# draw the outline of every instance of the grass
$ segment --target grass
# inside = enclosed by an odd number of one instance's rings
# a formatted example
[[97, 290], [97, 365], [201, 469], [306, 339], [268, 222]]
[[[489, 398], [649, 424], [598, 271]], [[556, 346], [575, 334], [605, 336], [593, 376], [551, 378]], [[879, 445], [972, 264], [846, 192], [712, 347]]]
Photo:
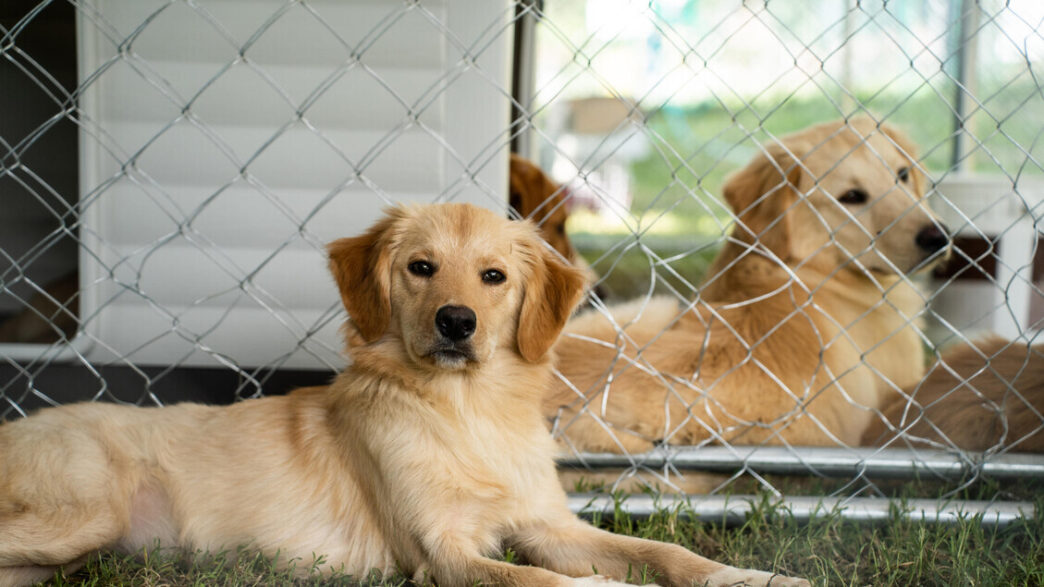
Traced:
[[718, 242], [689, 242], [643, 237], [642, 242], [656, 253], [654, 257], [638, 247], [628, 247], [629, 239], [607, 239], [584, 235], [573, 239], [581, 255], [599, 277], [598, 284], [604, 300], [617, 303], [645, 296], [652, 290], [655, 294], [675, 293], [688, 300], [696, 295], [696, 287], [707, 271], [720, 247]]
[[86, 586], [108, 586], [113, 585], [162, 587], [191, 586], [278, 586], [332, 585], [389, 587], [414, 585], [403, 577], [382, 577], [377, 571], [368, 577], [360, 579], [337, 573], [324, 577], [320, 572], [324, 562], [321, 558], [309, 562], [299, 561], [288, 568], [278, 568], [271, 561], [255, 551], [241, 549], [237, 551], [195, 556], [187, 553], [160, 553], [144, 551], [136, 555], [121, 555], [106, 553], [93, 556], [82, 569], [68, 577], [58, 572], [54, 579], [44, 584], [57, 587]]
[[[806, 577], [818, 585], [1044, 585], [1044, 499], [1039, 481], [1015, 487], [1014, 498], [1031, 496], [1036, 505], [1036, 517], [998, 528], [981, 524], [979, 519], [969, 518], [951, 525], [935, 525], [901, 519], [897, 510], [889, 522], [875, 525], [844, 520], [838, 511], [799, 525], [785, 510], [764, 497], [740, 526], [728, 526], [723, 522], [696, 522], [686, 516], [684, 509], [662, 510], [647, 518], [633, 517], [618, 509], [614, 515], [595, 515], [590, 519], [597, 525], [612, 532], [675, 543], [723, 563]], [[412, 587], [419, 584], [400, 576], [355, 578], [339, 575], [324, 578], [317, 573], [324, 561], [297, 561], [297, 566], [313, 571], [307, 578], [296, 577], [292, 571], [277, 569], [265, 558], [245, 550], [206, 556], [169, 555], [121, 556], [109, 554], [94, 556], [82, 570], [67, 577], [60, 575], [47, 584], [58, 586], [136, 585], [140, 586], [255, 585], [348, 585]], [[971, 499], [996, 496], [997, 484], [983, 484], [963, 491], [959, 497]], [[899, 495], [939, 490], [925, 484], [909, 483], [894, 486]], [[631, 581], [639, 584], [656, 579], [645, 569], [633, 569]], [[514, 553], [507, 551], [503, 559], [516, 563]]]
[[[747, 104], [737, 103], [727, 105], [714, 101], [684, 106], [669, 104], [648, 114], [645, 122], [650, 149], [643, 156], [629, 162], [634, 211], [673, 209], [682, 218], [696, 219], [711, 214], [727, 220], [727, 210], [715, 202], [727, 175], [745, 165], [760, 150], [757, 145], [815, 124], [842, 118], [843, 112], [826, 96], [781, 99], [773, 95], [763, 95]], [[966, 159], [966, 170], [984, 174], [1016, 176], [1021, 173], [1039, 176], [1044, 170], [1029, 154], [1039, 154], [1038, 125], [1031, 124], [1044, 113], [1044, 105], [1035, 80], [1023, 79], [1015, 72], [1008, 72], [1014, 82], [1003, 88], [979, 88], [990, 97], [986, 107], [997, 120], [978, 110], [964, 126], [982, 144]], [[873, 113], [904, 130], [919, 148], [920, 164], [934, 176], [945, 174], [953, 165], [953, 119], [947, 98], [955, 89], [943, 83], [940, 94], [926, 87], [914, 92], [860, 94], [855, 97]]]

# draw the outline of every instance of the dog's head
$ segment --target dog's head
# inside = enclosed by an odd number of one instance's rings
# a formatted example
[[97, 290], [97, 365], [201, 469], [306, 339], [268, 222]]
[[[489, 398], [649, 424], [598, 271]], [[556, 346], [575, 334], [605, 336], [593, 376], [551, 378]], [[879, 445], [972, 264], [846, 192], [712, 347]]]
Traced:
[[565, 188], [556, 184], [534, 163], [516, 154], [511, 154], [509, 169], [509, 205], [523, 218], [531, 219], [539, 226], [541, 235], [545, 240], [566, 259], [574, 263], [580, 258], [566, 232], [568, 214]]
[[540, 362], [552, 345], [583, 293], [584, 279], [580, 271], [557, 260], [530, 222], [512, 222], [484, 209], [464, 204], [440, 204], [393, 208], [363, 236], [338, 240], [329, 245], [330, 266], [353, 326], [366, 344], [387, 340], [400, 343], [411, 364], [424, 368], [456, 370], [482, 366], [500, 352], [517, 353], [529, 362]]
[[[562, 257], [581, 270], [589, 284], [595, 283], [598, 277], [576, 250], [566, 231], [566, 226], [569, 215], [567, 207], [568, 191], [566, 187], [556, 184], [534, 163], [512, 152], [510, 157], [509, 176], [509, 205], [520, 217], [533, 221], [539, 228], [541, 237], [557, 251]], [[593, 290], [602, 298], [606, 293], [596, 286]]]
[[926, 179], [917, 163], [913, 145], [902, 133], [887, 124], [878, 124], [866, 116], [849, 120], [822, 124], [788, 136], [768, 148], [727, 182], [723, 194], [739, 219], [734, 236], [749, 243], [756, 241], [789, 264], [821, 260], [831, 265], [851, 265], [878, 273], [905, 273], [925, 268], [948, 255], [950, 241], [945, 228], [935, 217], [924, 202]]

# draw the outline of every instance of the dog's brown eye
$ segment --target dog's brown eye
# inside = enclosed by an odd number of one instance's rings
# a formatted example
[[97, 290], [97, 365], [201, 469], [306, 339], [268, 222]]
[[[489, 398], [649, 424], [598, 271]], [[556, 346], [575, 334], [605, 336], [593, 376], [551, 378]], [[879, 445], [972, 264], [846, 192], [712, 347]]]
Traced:
[[506, 279], [506, 277], [500, 270], [491, 269], [486, 271], [482, 274], [482, 278], [483, 282], [491, 284], [498, 284], [504, 282]]
[[863, 189], [853, 189], [846, 192], [837, 200], [843, 204], [850, 205], [865, 203], [869, 198], [868, 194]]
[[433, 275], [435, 271], [435, 267], [431, 263], [424, 261], [414, 261], [409, 264], [407, 268], [412, 274], [423, 277], [429, 277]]
[[897, 170], [897, 176], [900, 181], [904, 182], [904, 183], [908, 181], [910, 171], [909, 167], [902, 167]]

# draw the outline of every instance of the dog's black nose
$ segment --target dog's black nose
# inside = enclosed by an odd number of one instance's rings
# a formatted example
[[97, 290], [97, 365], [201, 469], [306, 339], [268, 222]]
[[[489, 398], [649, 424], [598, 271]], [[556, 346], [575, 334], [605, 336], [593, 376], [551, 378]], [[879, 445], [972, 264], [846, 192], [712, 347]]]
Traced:
[[448, 305], [440, 308], [437, 312], [435, 318], [436, 327], [441, 334], [450, 340], [456, 342], [466, 339], [474, 333], [476, 325], [476, 314], [470, 308], [463, 306], [452, 306]]
[[932, 223], [920, 230], [915, 237], [915, 242], [920, 248], [928, 253], [934, 253], [946, 247], [950, 244], [950, 240], [947, 234], [948, 231], [944, 225]]

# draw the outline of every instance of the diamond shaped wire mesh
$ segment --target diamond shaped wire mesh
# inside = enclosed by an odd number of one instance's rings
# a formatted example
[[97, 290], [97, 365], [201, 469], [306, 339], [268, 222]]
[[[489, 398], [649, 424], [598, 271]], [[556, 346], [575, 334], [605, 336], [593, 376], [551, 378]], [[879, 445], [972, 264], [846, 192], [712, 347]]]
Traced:
[[[260, 396], [280, 370], [308, 368], [328, 375], [343, 366], [337, 329], [345, 317], [323, 267], [323, 242], [366, 225], [384, 205], [404, 201], [474, 201], [506, 212], [507, 147], [514, 141], [565, 189], [573, 241], [597, 277], [587, 311], [565, 337], [585, 341], [606, 358], [597, 385], [582, 385], [558, 365], [569, 408], [548, 411], [567, 462], [614, 488], [656, 487], [691, 492], [782, 491], [750, 446], [761, 447], [796, 473], [841, 479], [822, 491], [843, 496], [885, 494], [871, 459], [905, 447], [912, 471], [942, 450], [961, 466], [963, 485], [971, 484], [990, 464], [1033, 447], [1033, 433], [1044, 431], [1039, 401], [1044, 383], [1029, 379], [1042, 362], [1038, 337], [1044, 321], [1044, 268], [1039, 221], [1044, 211], [1041, 68], [1043, 11], [1032, 2], [747, 2], [547, 0], [543, 2], [313, 1], [91, 0], [30, 2], [17, 0], [0, 11], [0, 79], [11, 89], [0, 122], [0, 222], [0, 417], [18, 417], [39, 406], [89, 399], [159, 405], [176, 399], [169, 386], [186, 367], [233, 374], [235, 399]], [[800, 294], [762, 335], [750, 337], [729, 323], [759, 301], [727, 298], [729, 264], [712, 260], [730, 246], [755, 250], [768, 233], [741, 235], [742, 216], [797, 186], [787, 174], [812, 172], [802, 153], [791, 152], [784, 137], [813, 124], [864, 116], [875, 126], [803, 187], [803, 198], [830, 197], [828, 177], [859, 151], [882, 166], [902, 139], [881, 140], [880, 125], [901, 129], [918, 148], [913, 164], [936, 214], [956, 237], [949, 270], [913, 271], [885, 258], [875, 298], [846, 322], [833, 318], [806, 342], [820, 358], [802, 382], [786, 378], [762, 353], [781, 326], [824, 311], [815, 299], [826, 285], [800, 281], [795, 264], [777, 257]], [[664, 344], [702, 345], [697, 337], [678, 342], [673, 333], [694, 320], [698, 330], [743, 341], [733, 365], [710, 378], [695, 364], [662, 370]], [[881, 234], [921, 213], [912, 202], [876, 234], [867, 229], [867, 211], [811, 219], [831, 230], [831, 240], [808, 255], [839, 249], [854, 261], [835, 270], [848, 271], [880, 246]], [[985, 446], [967, 447], [931, 419], [958, 399], [998, 416], [1000, 430]], [[740, 210], [721, 198], [727, 180], [751, 160], [775, 154], [780, 185]], [[915, 300], [904, 322], [882, 329], [859, 362], [838, 368], [821, 357], [853, 343], [853, 323], [897, 308], [901, 296]], [[752, 368], [768, 394], [787, 404], [758, 416], [739, 412], [713, 388]], [[614, 422], [610, 407], [636, 372], [662, 418], [637, 430]], [[869, 446], [809, 408], [835, 389], [857, 428], [885, 422], [884, 434]], [[897, 380], [870, 357], [909, 335], [917, 341], [912, 378]], [[513, 45], [532, 65], [529, 84], [513, 88], [506, 67]], [[903, 405], [887, 417], [885, 405], [852, 391], [869, 381]], [[922, 403], [917, 393], [923, 377], [949, 378], [942, 396]], [[813, 450], [790, 438], [801, 417], [818, 436]], [[857, 131], [854, 123], [808, 146], [809, 152], [834, 150], [831, 137]], [[1001, 403], [975, 386], [993, 376], [1004, 391]], [[587, 420], [607, 442], [587, 444], [578, 432]], [[966, 366], [946, 362], [953, 348], [972, 349]], [[855, 463], [841, 473], [829, 473], [830, 457]], [[884, 193], [911, 198], [903, 178]], [[593, 335], [582, 324], [600, 321], [610, 332]], [[532, 45], [516, 43], [518, 31], [530, 31]], [[708, 465], [714, 458], [728, 462], [727, 473]], [[1011, 342], [982, 342], [989, 331]], [[593, 449], [619, 454], [600, 461]], [[75, 371], [75, 389], [62, 381]]]

